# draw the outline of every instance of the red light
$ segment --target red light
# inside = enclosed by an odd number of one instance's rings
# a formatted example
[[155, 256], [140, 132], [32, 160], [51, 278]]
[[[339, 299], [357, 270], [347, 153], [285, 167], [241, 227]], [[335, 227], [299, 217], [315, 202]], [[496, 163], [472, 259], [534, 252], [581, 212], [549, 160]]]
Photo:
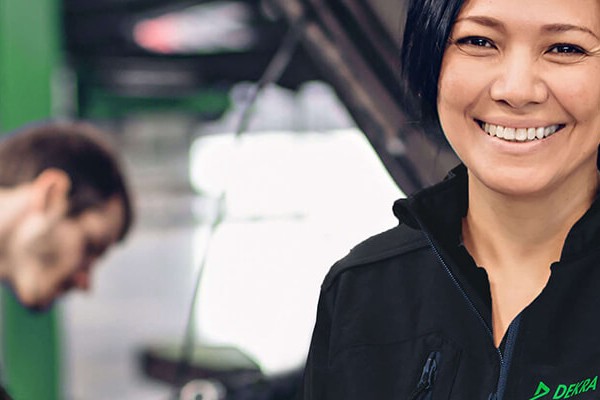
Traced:
[[175, 43], [177, 43], [177, 19], [171, 16], [167, 15], [159, 18], [142, 21], [136, 24], [133, 31], [134, 41], [140, 46], [150, 51], [167, 54], [176, 51]]

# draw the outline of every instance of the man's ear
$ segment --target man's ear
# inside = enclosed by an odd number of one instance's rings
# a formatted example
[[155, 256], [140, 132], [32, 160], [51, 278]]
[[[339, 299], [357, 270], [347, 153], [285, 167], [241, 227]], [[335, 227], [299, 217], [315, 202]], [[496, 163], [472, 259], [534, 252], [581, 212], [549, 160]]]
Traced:
[[71, 186], [71, 180], [67, 173], [62, 170], [55, 168], [50, 168], [43, 171], [36, 177], [32, 183], [32, 196], [33, 194], [32, 205], [39, 211], [45, 213], [53, 217], [62, 217], [67, 213], [69, 206], [69, 201], [68, 197]]

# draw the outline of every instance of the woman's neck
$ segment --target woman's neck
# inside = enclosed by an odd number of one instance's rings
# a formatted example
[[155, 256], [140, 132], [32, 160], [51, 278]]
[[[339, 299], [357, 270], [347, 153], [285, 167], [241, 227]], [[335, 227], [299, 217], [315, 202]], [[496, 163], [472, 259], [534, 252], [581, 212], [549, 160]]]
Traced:
[[565, 240], [571, 228], [589, 208], [596, 194], [598, 187], [598, 173], [595, 171], [579, 181], [571, 180], [560, 187], [542, 194], [525, 196], [506, 195], [490, 190], [469, 173], [469, 207], [466, 216], [463, 220], [463, 237], [464, 243], [478, 265], [484, 268], [488, 275], [492, 301], [492, 322], [495, 345], [499, 345], [510, 323], [522, 309], [533, 301], [545, 287], [550, 275], [550, 264], [559, 260]]
[[477, 262], [483, 265], [521, 268], [522, 263], [516, 264], [512, 261], [542, 258], [551, 262], [559, 259], [566, 236], [573, 225], [589, 208], [598, 190], [598, 175], [595, 170], [592, 176], [577, 182], [571, 180], [558, 187], [543, 193], [521, 196], [509, 195], [496, 192], [488, 188], [469, 173], [469, 206], [466, 218], [463, 221], [463, 235], [467, 246]]

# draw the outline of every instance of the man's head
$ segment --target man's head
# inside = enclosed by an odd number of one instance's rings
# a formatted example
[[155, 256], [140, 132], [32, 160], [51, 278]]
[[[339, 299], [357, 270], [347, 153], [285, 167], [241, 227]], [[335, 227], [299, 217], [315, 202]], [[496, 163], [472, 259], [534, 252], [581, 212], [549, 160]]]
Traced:
[[130, 196], [115, 152], [106, 141], [105, 134], [90, 125], [81, 123], [52, 123], [28, 127], [0, 141], [0, 266], [4, 278], [24, 305], [33, 309], [46, 308], [59, 296], [71, 288], [89, 289], [90, 269], [107, 248], [124, 239], [132, 224], [133, 214]]

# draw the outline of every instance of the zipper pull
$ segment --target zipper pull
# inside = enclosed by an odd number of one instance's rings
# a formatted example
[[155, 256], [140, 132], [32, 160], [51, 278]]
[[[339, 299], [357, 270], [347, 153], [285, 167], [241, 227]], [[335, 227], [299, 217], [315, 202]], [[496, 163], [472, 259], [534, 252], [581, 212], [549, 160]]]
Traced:
[[425, 364], [418, 386], [425, 386], [426, 388], [430, 388], [434, 382], [437, 369], [438, 358], [440, 357], [440, 352], [432, 352], [429, 356]]
[[420, 395], [430, 390], [433, 386], [435, 380], [439, 362], [441, 358], [441, 352], [432, 352], [428, 357], [423, 369], [419, 382], [416, 388], [409, 397], [410, 400], [418, 400]]

